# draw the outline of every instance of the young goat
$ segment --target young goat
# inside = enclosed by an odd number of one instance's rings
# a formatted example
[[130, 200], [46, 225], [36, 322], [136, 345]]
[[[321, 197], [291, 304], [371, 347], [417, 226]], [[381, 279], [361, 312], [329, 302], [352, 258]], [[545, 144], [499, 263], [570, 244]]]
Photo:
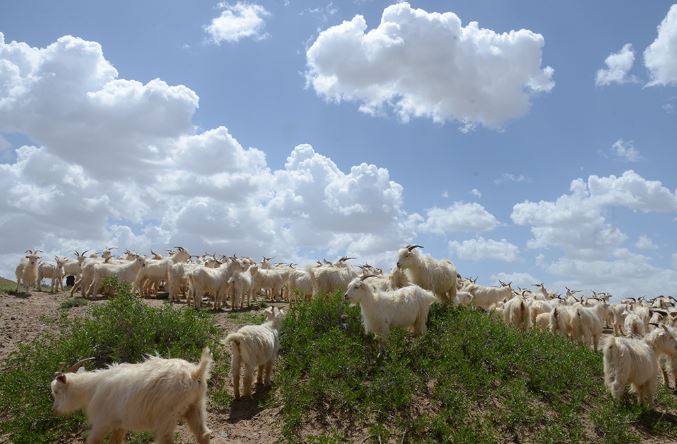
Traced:
[[415, 285], [391, 291], [382, 291], [364, 281], [374, 275], [367, 275], [355, 279], [350, 283], [344, 297], [348, 301], [360, 305], [363, 323], [366, 333], [372, 332], [383, 341], [388, 335], [391, 327], [406, 327], [413, 326], [415, 335], [419, 336], [425, 333], [428, 314], [430, 307], [436, 300], [432, 292]]
[[122, 444], [127, 431], [154, 432], [156, 442], [173, 444], [175, 428], [179, 419], [185, 419], [199, 444], [209, 444], [210, 432], [206, 425], [206, 400], [207, 384], [212, 360], [209, 349], [205, 348], [198, 366], [181, 359], [167, 359], [151, 357], [139, 364], [116, 364], [107, 368], [88, 372], [82, 370], [72, 374], [84, 361], [80, 361], [64, 373], [58, 372], [51, 384], [51, 391], [54, 398], [54, 409], [58, 414], [65, 415], [83, 409], [92, 427], [86, 444], [104, 443], [105, 436], [112, 432], [109, 444]]
[[244, 364], [244, 371], [243, 386], [244, 396], [250, 396], [254, 370], [258, 367], [257, 383], [263, 383], [269, 385], [274, 362], [277, 357], [279, 349], [279, 329], [286, 312], [282, 310], [275, 311], [275, 307], [264, 310], [269, 320], [261, 325], [245, 325], [236, 332], [229, 334], [225, 339], [225, 343], [230, 343], [231, 349], [231, 365], [232, 381], [234, 389], [234, 395], [236, 399], [240, 397], [240, 366]]

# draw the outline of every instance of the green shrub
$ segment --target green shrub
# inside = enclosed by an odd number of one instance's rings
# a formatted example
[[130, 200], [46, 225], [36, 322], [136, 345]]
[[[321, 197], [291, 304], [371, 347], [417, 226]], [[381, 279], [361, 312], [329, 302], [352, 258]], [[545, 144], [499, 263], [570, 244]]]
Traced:
[[[17, 352], [8, 357], [0, 374], [0, 433], [8, 434], [13, 443], [49, 443], [57, 441], [68, 441], [67, 437], [86, 429], [82, 414], [63, 419], [53, 414], [50, 383], [61, 361], [69, 365], [83, 357], [94, 357], [93, 363], [86, 364], [88, 368], [101, 368], [115, 362], [140, 362], [147, 354], [157, 354], [163, 357], [181, 358], [198, 363], [203, 346], [209, 346], [214, 356], [214, 368], [210, 382], [210, 411], [223, 410], [228, 404], [230, 396], [225, 390], [224, 381], [228, 372], [228, 360], [219, 341], [221, 334], [208, 313], [187, 309], [176, 309], [170, 303], [156, 308], [149, 306], [130, 292], [128, 286], [112, 282], [117, 295], [107, 303], [91, 307], [89, 317], [69, 321], [64, 312], [57, 321], [61, 333], [44, 334], [29, 344], [22, 345]], [[132, 442], [148, 441], [141, 435], [131, 437]]]

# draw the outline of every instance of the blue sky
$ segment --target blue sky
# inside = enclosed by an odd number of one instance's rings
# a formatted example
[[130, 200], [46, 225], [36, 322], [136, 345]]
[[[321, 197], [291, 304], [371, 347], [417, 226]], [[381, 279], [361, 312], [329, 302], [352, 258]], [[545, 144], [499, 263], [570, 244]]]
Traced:
[[[9, 275], [24, 249], [40, 248], [50, 255], [111, 244], [143, 251], [180, 242], [198, 253], [205, 249], [308, 261], [316, 257], [349, 254], [387, 266], [394, 264], [394, 249], [413, 240], [424, 245], [426, 253], [454, 260], [460, 272], [493, 284], [499, 276], [526, 285], [535, 278], [560, 291], [564, 285], [628, 295], [671, 293], [677, 284], [675, 152], [677, 129], [677, 7], [668, 2], [411, 1], [408, 5], [374, 1], [324, 2], [291, 0], [251, 3], [167, 2], [13, 2], [0, 5], [0, 110], [0, 184], [9, 191], [0, 204], [0, 274]], [[595, 80], [611, 54], [618, 54], [609, 83]], [[209, 25], [220, 16], [235, 18], [210, 30]], [[460, 20], [461, 39], [452, 39], [455, 20]], [[22, 68], [16, 53], [32, 62]], [[469, 23], [475, 21], [482, 32], [473, 32]]]

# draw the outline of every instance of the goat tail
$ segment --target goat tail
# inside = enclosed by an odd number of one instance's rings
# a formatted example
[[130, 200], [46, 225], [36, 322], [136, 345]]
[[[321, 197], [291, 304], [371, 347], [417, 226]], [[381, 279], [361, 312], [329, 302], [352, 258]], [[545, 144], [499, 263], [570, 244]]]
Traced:
[[196, 370], [192, 374], [192, 379], [199, 381], [204, 381], [209, 380], [212, 363], [212, 356], [209, 348], [205, 347], [202, 351], [201, 359]]
[[235, 332], [228, 335], [224, 341], [227, 345], [229, 342], [231, 347], [232, 367], [235, 368], [239, 368], [240, 363], [241, 359], [241, 342], [243, 338], [240, 333]]

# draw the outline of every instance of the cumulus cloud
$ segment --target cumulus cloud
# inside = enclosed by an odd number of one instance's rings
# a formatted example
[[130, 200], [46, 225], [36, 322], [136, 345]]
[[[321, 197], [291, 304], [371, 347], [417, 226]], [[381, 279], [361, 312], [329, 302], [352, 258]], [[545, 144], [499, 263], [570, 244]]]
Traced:
[[45, 48], [33, 48], [22, 42], [4, 43], [4, 36], [0, 32], [0, 90], [0, 131], [25, 134], [36, 144], [49, 146], [50, 152], [68, 162], [73, 162], [89, 169], [98, 177], [110, 177], [113, 171], [119, 177], [145, 170], [149, 164], [156, 164], [163, 161], [166, 141], [193, 131], [192, 116], [198, 105], [198, 96], [186, 86], [170, 86], [158, 79], [143, 84], [134, 80], [117, 79], [118, 72], [104, 57], [100, 44], [65, 35]]
[[498, 226], [498, 220], [481, 205], [477, 203], [456, 202], [448, 208], [434, 207], [426, 210], [426, 217], [423, 223], [419, 224], [419, 231], [424, 232], [438, 234], [445, 234], [453, 232], [480, 232], [492, 230]]
[[634, 63], [635, 57], [632, 45], [628, 43], [624, 45], [618, 53], [611, 53], [605, 60], [606, 68], [597, 71], [595, 82], [597, 86], [607, 86], [616, 83], [620, 84], [637, 81], [634, 77], [628, 75]]
[[448, 244], [449, 250], [452, 255], [464, 260], [472, 261], [489, 260], [494, 260], [506, 262], [513, 262], [518, 259], [519, 248], [505, 239], [497, 240], [480, 237], [479, 238], [466, 240], [461, 242], [451, 240]]
[[329, 101], [358, 102], [360, 111], [370, 114], [379, 114], [390, 108], [405, 122], [414, 117], [429, 118], [436, 122], [458, 121], [466, 131], [478, 124], [495, 129], [504, 126], [508, 121], [524, 115], [529, 109], [532, 96], [550, 91], [554, 85], [552, 67], [541, 67], [544, 36], [525, 29], [500, 33], [479, 26], [475, 21], [463, 26], [459, 17], [452, 12], [438, 13], [412, 8], [406, 1], [385, 7], [379, 26], [368, 31], [364, 16], [357, 15], [350, 20], [322, 31], [307, 51], [307, 80], [318, 95]]
[[480, 198], [482, 197], [482, 193], [477, 189], [475, 189], [475, 188], [471, 190], [471, 194], [478, 198]]
[[643, 159], [643, 158], [639, 152], [635, 147], [633, 141], [625, 141], [622, 139], [618, 139], [611, 147], [611, 152], [617, 157], [624, 161], [629, 162], [638, 162]]
[[258, 40], [266, 38], [268, 34], [264, 32], [265, 24], [265, 18], [271, 14], [261, 5], [242, 2], [238, 2], [233, 5], [226, 3], [221, 3], [219, 6], [223, 8], [220, 15], [212, 20], [210, 24], [203, 27], [213, 43], [220, 44], [224, 42], [233, 43], [245, 38], [251, 38]]
[[19, 133], [35, 144], [17, 148], [15, 162], [0, 165], [0, 231], [0, 274], [5, 275], [16, 265], [17, 255], [29, 248], [40, 248], [50, 255], [113, 244], [121, 248], [147, 249], [180, 244], [197, 253], [212, 251], [257, 256], [274, 254], [293, 259], [319, 255], [357, 255], [366, 260], [391, 258], [398, 247], [412, 240], [421, 217], [403, 210], [403, 187], [391, 179], [388, 170], [371, 164], [358, 164], [345, 171], [307, 144], [293, 147], [283, 168], [271, 169], [261, 148], [244, 147], [224, 126], [197, 132], [192, 121], [198, 102], [197, 94], [183, 85], [171, 86], [158, 79], [146, 84], [119, 78], [117, 71], [105, 58], [99, 44], [66, 35], [45, 48], [33, 48], [24, 43], [6, 42], [0, 33], [0, 88], [6, 89], [0, 100], [0, 133]]
[[[677, 272], [652, 265], [650, 257], [632, 252], [622, 246], [629, 236], [607, 221], [609, 211], [615, 208], [623, 208], [644, 213], [674, 213], [677, 209], [677, 194], [658, 181], [647, 180], [630, 169], [620, 176], [611, 175], [604, 177], [592, 175], [586, 180], [576, 179], [571, 182], [570, 193], [560, 196], [556, 201], [524, 202], [514, 205], [511, 218], [516, 224], [530, 227], [532, 238], [526, 243], [529, 248], [547, 249], [554, 246], [564, 254], [549, 261], [540, 254], [536, 264], [562, 280], [554, 286], [570, 285], [585, 290], [610, 291], [618, 296], [633, 296], [665, 292], [677, 283]], [[639, 249], [650, 249], [655, 245], [651, 239], [641, 237], [635, 245]]]
[[633, 253], [623, 248], [618, 248], [607, 258], [580, 258], [562, 257], [545, 266], [546, 270], [562, 279], [567, 285], [587, 292], [594, 291], [608, 291], [617, 297], [656, 295], [664, 293], [677, 284], [677, 271], [673, 269], [664, 269], [651, 264], [650, 258], [645, 255]]
[[606, 221], [606, 210], [611, 207], [621, 207], [644, 212], [677, 212], [677, 195], [657, 181], [646, 180], [630, 169], [618, 177], [612, 175], [605, 177], [591, 175], [586, 182], [581, 179], [573, 180], [570, 187], [571, 193], [560, 197], [555, 201], [524, 202], [514, 205], [511, 218], [517, 225], [530, 225], [532, 237], [526, 245], [531, 248], [559, 247], [569, 255], [580, 257], [597, 257], [605, 255], [627, 239], [626, 235]]
[[644, 52], [644, 61], [645, 65], [649, 71], [651, 79], [648, 85], [672, 85], [677, 83], [677, 4], [671, 6], [666, 16], [658, 27], [656, 39], [648, 46]]

